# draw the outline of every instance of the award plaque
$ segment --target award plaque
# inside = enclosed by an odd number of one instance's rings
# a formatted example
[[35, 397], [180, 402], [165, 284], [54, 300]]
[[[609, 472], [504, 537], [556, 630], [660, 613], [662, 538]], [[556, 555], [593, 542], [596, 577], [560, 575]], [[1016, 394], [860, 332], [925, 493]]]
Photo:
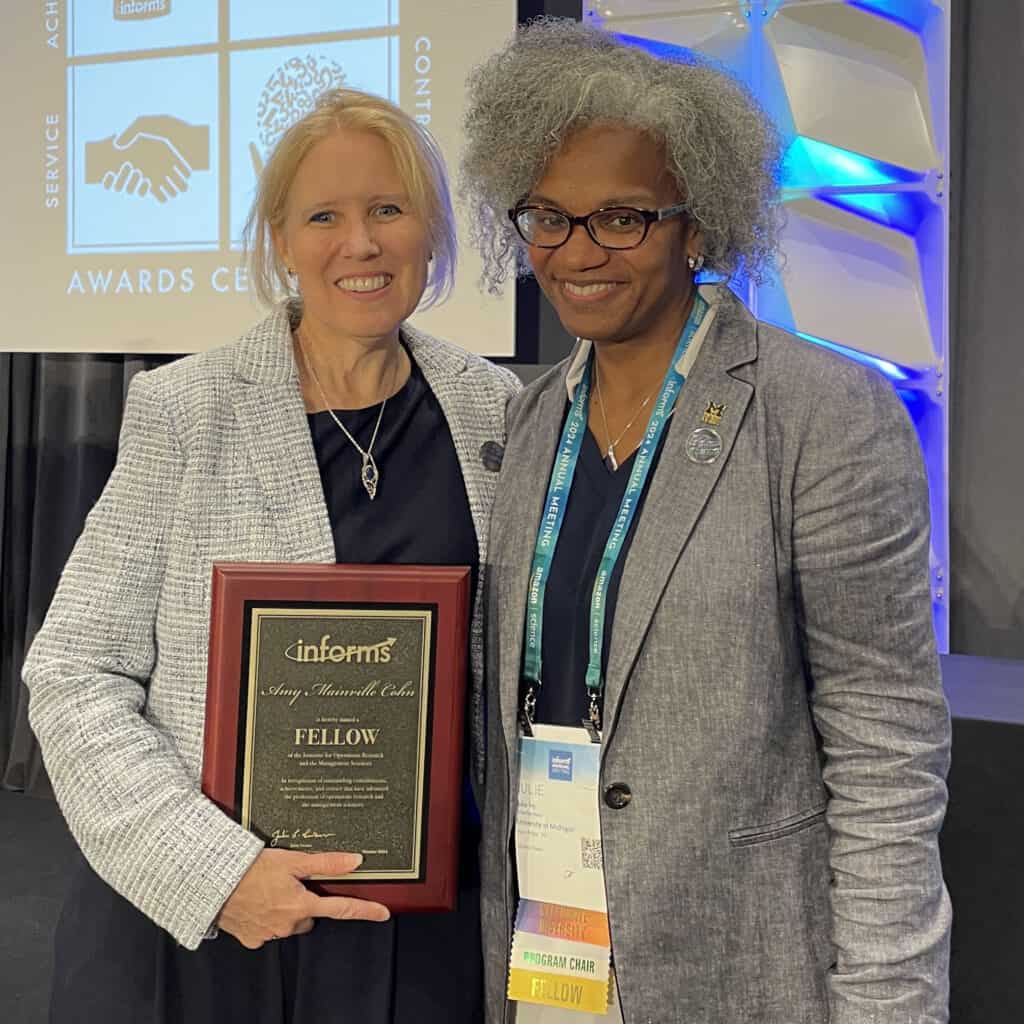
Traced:
[[376, 900], [395, 912], [453, 910], [457, 891], [470, 569], [450, 566], [216, 563], [213, 576], [203, 777], [203, 792], [268, 846], [308, 852], [361, 852], [364, 863], [344, 879], [316, 878], [307, 883], [317, 892]]

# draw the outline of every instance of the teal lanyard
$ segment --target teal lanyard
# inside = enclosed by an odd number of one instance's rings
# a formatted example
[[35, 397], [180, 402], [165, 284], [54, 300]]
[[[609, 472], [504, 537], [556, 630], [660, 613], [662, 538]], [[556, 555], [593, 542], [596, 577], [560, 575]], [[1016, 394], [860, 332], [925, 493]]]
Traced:
[[[679, 340], [636, 456], [617, 516], [606, 543], [594, 583], [591, 598], [588, 665], [585, 680], [590, 700], [589, 721], [596, 729], [600, 729], [600, 699], [603, 688], [601, 665], [605, 627], [607, 590], [640, 501], [653, 460], [685, 379], [677, 367], [690, 345], [708, 310], [707, 302], [698, 294]], [[558, 453], [551, 474], [544, 511], [537, 536], [528, 589], [523, 670], [526, 686], [523, 709], [524, 725], [532, 726], [537, 693], [542, 685], [541, 668], [543, 617], [546, 588], [551, 566], [564, 520], [566, 506], [587, 429], [593, 360], [592, 352], [576, 390], [562, 433]]]

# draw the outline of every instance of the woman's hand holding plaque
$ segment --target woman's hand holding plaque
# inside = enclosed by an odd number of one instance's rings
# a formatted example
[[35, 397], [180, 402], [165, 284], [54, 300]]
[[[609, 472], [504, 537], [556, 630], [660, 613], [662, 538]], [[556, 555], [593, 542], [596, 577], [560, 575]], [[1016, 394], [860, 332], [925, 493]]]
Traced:
[[391, 916], [388, 908], [378, 903], [345, 896], [318, 896], [303, 884], [303, 880], [318, 876], [336, 877], [346, 875], [355, 870], [363, 860], [360, 854], [338, 852], [309, 854], [285, 849], [264, 849], [253, 863], [223, 907], [217, 921], [219, 928], [231, 934], [245, 947], [255, 950], [268, 941], [311, 931], [316, 919], [386, 921]]

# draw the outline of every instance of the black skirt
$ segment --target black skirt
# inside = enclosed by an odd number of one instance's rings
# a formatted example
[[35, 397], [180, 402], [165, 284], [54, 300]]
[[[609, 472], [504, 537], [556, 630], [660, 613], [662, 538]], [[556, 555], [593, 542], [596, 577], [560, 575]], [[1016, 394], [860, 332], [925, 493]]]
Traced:
[[227, 933], [202, 943], [196, 952], [188, 951], [102, 881], [82, 858], [57, 927], [50, 1024], [288, 1024], [317, 1021], [350, 1024], [475, 1024], [483, 1021], [478, 883], [471, 873], [461, 881], [458, 908], [450, 913], [397, 915], [384, 924], [317, 920], [312, 933], [269, 942], [258, 950], [248, 950]]

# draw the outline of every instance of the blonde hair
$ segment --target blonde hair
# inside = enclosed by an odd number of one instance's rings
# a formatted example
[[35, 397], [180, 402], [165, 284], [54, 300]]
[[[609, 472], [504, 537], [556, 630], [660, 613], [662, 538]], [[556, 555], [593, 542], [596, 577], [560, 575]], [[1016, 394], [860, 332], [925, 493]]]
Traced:
[[244, 231], [251, 284], [260, 300], [271, 306], [283, 295], [294, 298], [298, 295], [274, 246], [273, 233], [283, 225], [288, 195], [300, 164], [315, 144], [338, 129], [355, 129], [376, 133], [389, 147], [412, 206], [426, 226], [432, 258], [421, 308], [427, 308], [445, 299], [453, 287], [457, 253], [456, 230], [444, 159], [435, 141], [416, 121], [394, 104], [378, 96], [351, 89], [333, 89], [320, 96], [313, 110], [285, 131], [263, 168]]

